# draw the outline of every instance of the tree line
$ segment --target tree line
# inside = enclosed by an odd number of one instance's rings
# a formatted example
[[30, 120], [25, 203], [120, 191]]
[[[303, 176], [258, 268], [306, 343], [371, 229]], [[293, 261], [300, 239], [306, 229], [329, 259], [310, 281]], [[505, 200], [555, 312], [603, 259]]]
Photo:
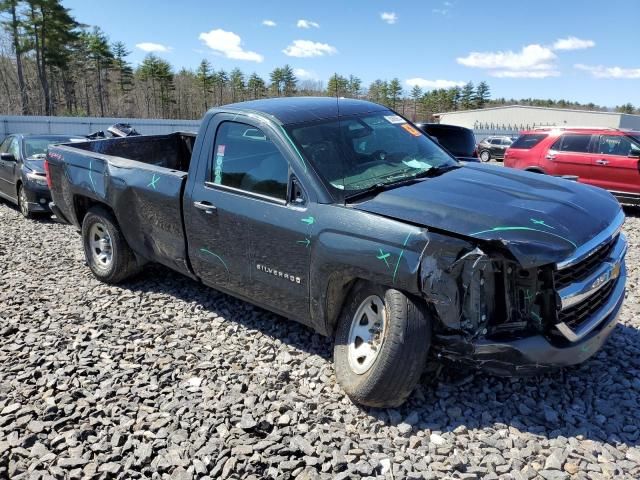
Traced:
[[[200, 118], [207, 109], [217, 105], [260, 98], [302, 95], [324, 95], [368, 99], [388, 106], [414, 120], [431, 120], [434, 113], [514, 104], [596, 110], [607, 110], [597, 105], [557, 100], [491, 98], [491, 90], [486, 81], [448, 88], [423, 90], [419, 85], [406, 90], [397, 77], [390, 80], [377, 79], [366, 87], [357, 75], [334, 74], [326, 81], [298, 79], [291, 65], [276, 67], [265, 79], [256, 73], [247, 73], [238, 68], [227, 71], [215, 68], [209, 60], [203, 59], [195, 70], [183, 68], [177, 70], [166, 60], [154, 54], [148, 54], [140, 64], [134, 67], [128, 59], [132, 51], [123, 42], [110, 40], [100, 28], [81, 24], [59, 0], [0, 0], [0, 114], [94, 116], [192, 119]], [[615, 108], [623, 113], [640, 113], [631, 103]]]

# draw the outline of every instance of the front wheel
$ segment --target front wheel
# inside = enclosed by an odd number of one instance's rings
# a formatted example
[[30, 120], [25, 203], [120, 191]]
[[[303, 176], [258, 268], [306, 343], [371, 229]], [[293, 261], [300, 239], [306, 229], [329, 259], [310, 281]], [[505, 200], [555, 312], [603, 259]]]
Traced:
[[90, 209], [83, 220], [82, 229], [82, 237], [86, 260], [88, 265], [96, 278], [105, 283], [116, 284], [137, 273], [139, 268], [134, 255], [127, 243], [113, 215], [104, 208], [97, 206]]
[[18, 189], [18, 206], [20, 211], [24, 218], [31, 219], [33, 215], [29, 208], [28, 201], [25, 190], [23, 185], [20, 185]]
[[357, 403], [374, 407], [394, 407], [403, 403], [414, 389], [424, 368], [431, 341], [431, 320], [423, 304], [394, 289], [389, 289], [366, 282], [359, 282], [354, 287], [347, 304], [343, 309], [336, 332], [334, 351], [334, 362], [338, 382], [352, 400]]
[[485, 150], [480, 153], [480, 158], [482, 162], [487, 162], [491, 160], [491, 155], [489, 151]]

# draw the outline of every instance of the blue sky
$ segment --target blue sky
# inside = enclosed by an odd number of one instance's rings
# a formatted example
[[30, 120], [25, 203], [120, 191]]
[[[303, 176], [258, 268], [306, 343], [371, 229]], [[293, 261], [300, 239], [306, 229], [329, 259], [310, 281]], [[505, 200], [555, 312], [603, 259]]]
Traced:
[[389, 79], [397, 75], [407, 90], [417, 83], [426, 89], [469, 81], [488, 81], [494, 97], [527, 97], [563, 99], [613, 106], [628, 102], [640, 107], [640, 58], [638, 54], [640, 9], [640, 0], [538, 0], [531, 2], [492, 0], [423, 0], [419, 2], [392, 0], [274, 0], [210, 1], [182, 0], [178, 2], [142, 0], [134, 1], [113, 0], [107, 4], [93, 0], [63, 0], [80, 22], [101, 27], [111, 39], [125, 42], [133, 51], [130, 59], [135, 65], [150, 50], [179, 67], [195, 68], [202, 58], [208, 58], [216, 68], [230, 69], [237, 66], [247, 73], [256, 72], [266, 78], [273, 68], [287, 63], [296, 69], [299, 78], [326, 79], [335, 72], [345, 75], [356, 74], [367, 85], [376, 78]]

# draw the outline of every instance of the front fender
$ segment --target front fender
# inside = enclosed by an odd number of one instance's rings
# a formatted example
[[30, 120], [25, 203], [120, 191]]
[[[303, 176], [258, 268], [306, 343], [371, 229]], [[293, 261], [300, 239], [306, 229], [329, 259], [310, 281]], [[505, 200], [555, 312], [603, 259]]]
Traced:
[[311, 282], [311, 314], [313, 322], [319, 332], [328, 335], [333, 332], [342, 304], [347, 296], [350, 285], [356, 280], [364, 280], [417, 295], [420, 295], [419, 274], [421, 255], [428, 241], [428, 234], [426, 229], [376, 215], [344, 207], [326, 206], [335, 209], [331, 214], [317, 217], [331, 219], [325, 226], [321, 224], [312, 253], [310, 274]]

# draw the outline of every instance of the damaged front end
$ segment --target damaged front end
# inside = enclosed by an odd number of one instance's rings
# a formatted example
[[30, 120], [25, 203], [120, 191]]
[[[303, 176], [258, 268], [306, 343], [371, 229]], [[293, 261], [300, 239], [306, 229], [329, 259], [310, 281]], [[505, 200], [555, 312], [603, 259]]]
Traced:
[[535, 373], [545, 369], [579, 363], [593, 354], [604, 342], [614, 326], [621, 303], [621, 298], [599, 328], [580, 342], [572, 343], [559, 336], [557, 326], [562, 304], [556, 285], [556, 266], [552, 264], [523, 267], [509, 251], [507, 244], [496, 242], [470, 242], [460, 239], [453, 240], [433, 233], [429, 244], [423, 253], [420, 274], [421, 288], [425, 298], [439, 320], [434, 328], [433, 352], [441, 359], [464, 363], [501, 375], [519, 375]]

